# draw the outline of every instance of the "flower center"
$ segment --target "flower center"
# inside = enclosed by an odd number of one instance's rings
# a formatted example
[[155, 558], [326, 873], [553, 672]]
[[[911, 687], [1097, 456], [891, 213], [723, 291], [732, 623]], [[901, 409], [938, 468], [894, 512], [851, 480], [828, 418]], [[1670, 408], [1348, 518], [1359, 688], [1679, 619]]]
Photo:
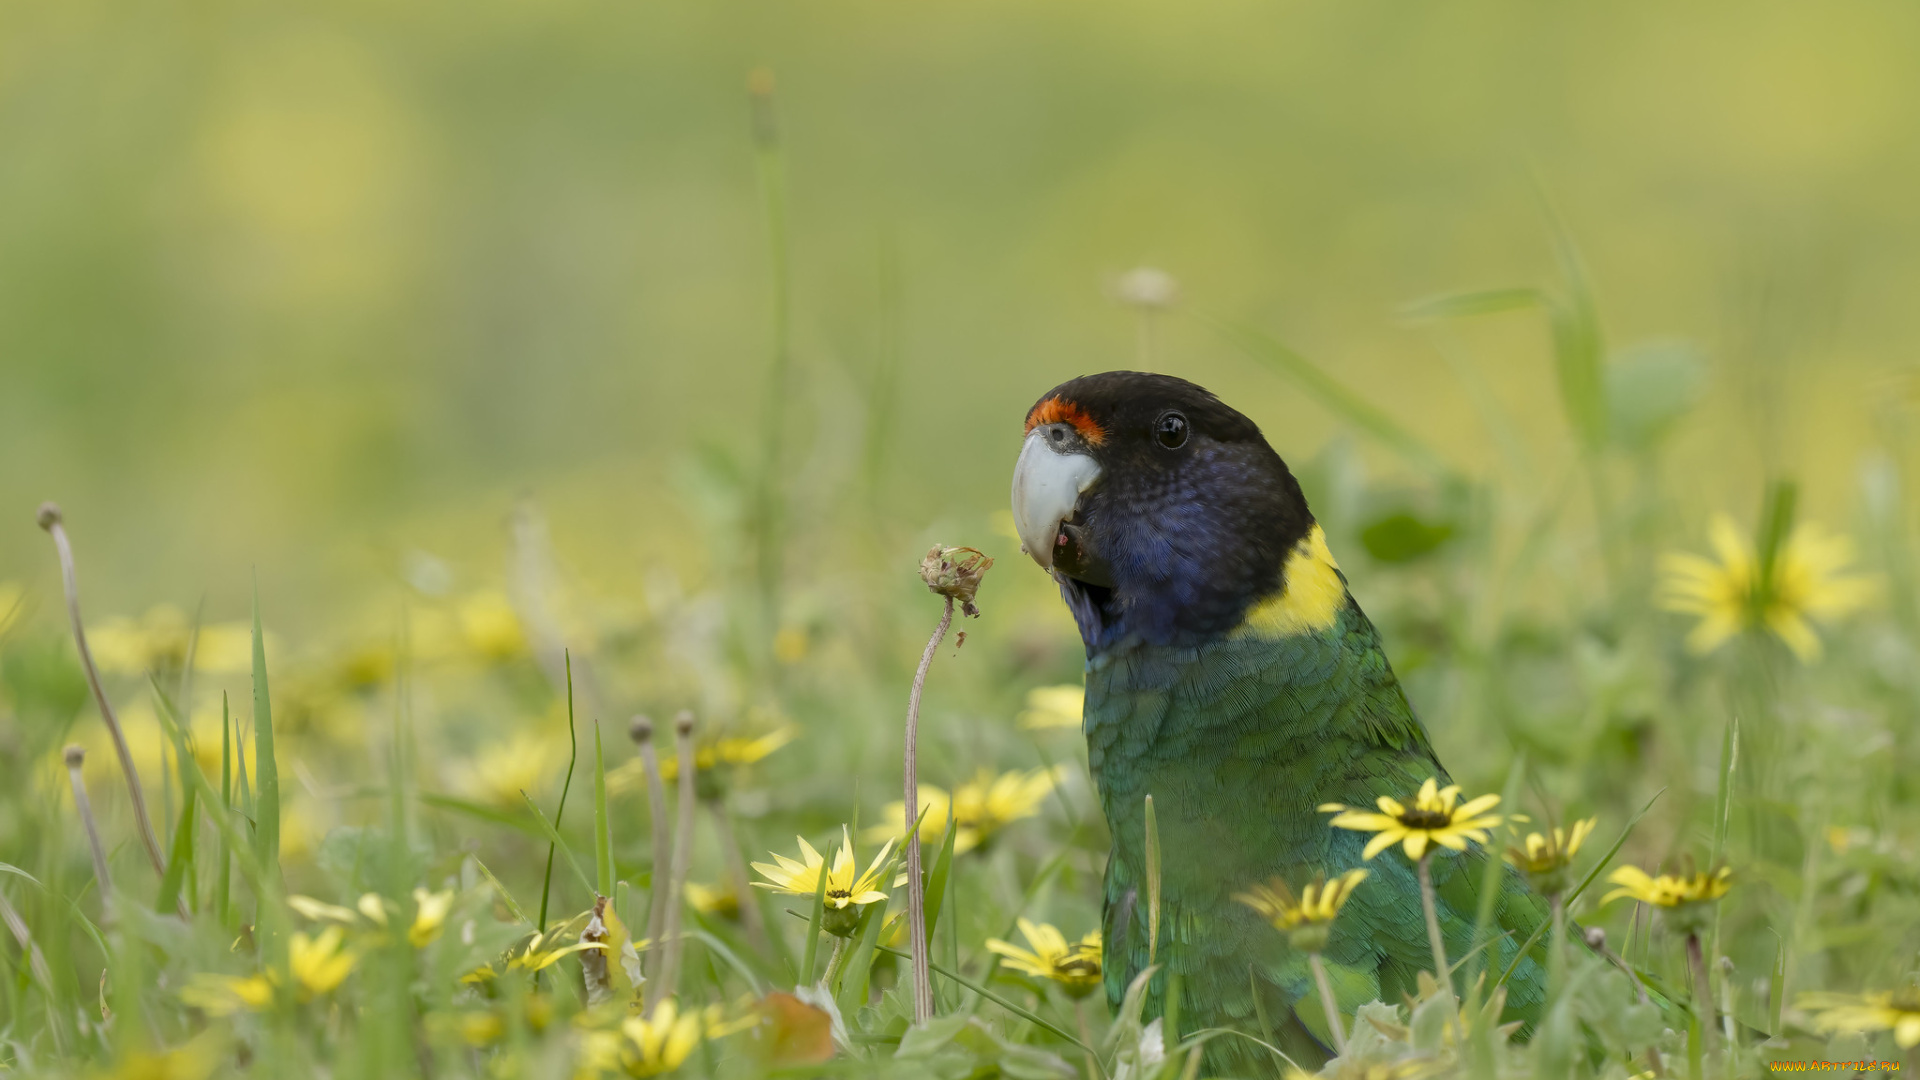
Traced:
[[1409, 808], [1398, 817], [1399, 822], [1406, 827], [1413, 829], [1429, 830], [1443, 828], [1450, 824], [1452, 815], [1447, 811], [1416, 808]]
[[1097, 975], [1100, 970], [1099, 964], [1089, 958], [1083, 957], [1070, 957], [1059, 962], [1056, 966], [1061, 973], [1071, 975]]

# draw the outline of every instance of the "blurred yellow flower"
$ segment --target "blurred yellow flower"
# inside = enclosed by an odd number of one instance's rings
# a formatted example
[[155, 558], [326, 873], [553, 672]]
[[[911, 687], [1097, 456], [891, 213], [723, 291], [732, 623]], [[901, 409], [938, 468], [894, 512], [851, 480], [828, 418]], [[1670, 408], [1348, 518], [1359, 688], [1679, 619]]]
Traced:
[[[1013, 770], [996, 776], [983, 768], [972, 781], [960, 785], [951, 794], [933, 784], [919, 784], [919, 795], [922, 811], [920, 835], [923, 842], [938, 843], [943, 839], [950, 813], [955, 826], [955, 852], [963, 853], [990, 841], [995, 835], [1012, 822], [1037, 815], [1040, 805], [1066, 775], [1065, 765], [1031, 770]], [[882, 811], [882, 819], [890, 823], [862, 831], [868, 840], [903, 837], [905, 830], [904, 802], [892, 802]]]
[[416, 906], [416, 914], [408, 933], [409, 942], [416, 948], [424, 947], [438, 937], [455, 898], [455, 894], [451, 889], [432, 893], [423, 888], [415, 888], [412, 895]]
[[583, 1064], [588, 1074], [617, 1072], [632, 1077], [652, 1077], [673, 1071], [685, 1061], [702, 1038], [702, 1013], [695, 1011], [681, 1013], [672, 998], [658, 1002], [650, 1016], [629, 1016], [616, 1032], [598, 1031], [588, 1033], [583, 1049]]
[[731, 886], [723, 885], [708, 886], [694, 881], [687, 881], [684, 888], [685, 897], [689, 905], [699, 912], [730, 919], [738, 917], [740, 898]]
[[1337, 814], [1328, 824], [1335, 828], [1378, 833], [1363, 850], [1363, 858], [1369, 860], [1399, 842], [1408, 858], [1418, 860], [1426, 854], [1429, 844], [1464, 852], [1469, 841], [1485, 844], [1488, 829], [1499, 826], [1501, 817], [1484, 813], [1500, 802], [1500, 795], [1485, 795], [1456, 806], [1461, 788], [1456, 784], [1439, 789], [1436, 778], [1428, 778], [1408, 805], [1387, 795], [1377, 798], [1378, 812], [1359, 810], [1335, 803], [1322, 804], [1318, 810]]
[[223, 1057], [210, 1033], [204, 1033], [184, 1045], [167, 1051], [134, 1050], [122, 1054], [111, 1072], [91, 1074], [120, 1080], [203, 1080], [213, 1074]]
[[1627, 865], [1616, 869], [1608, 878], [1608, 883], [1619, 886], [1602, 899], [1602, 905], [1624, 897], [1657, 907], [1670, 909], [1715, 901], [1726, 895], [1730, 888], [1731, 868], [1724, 865], [1713, 873], [1699, 872], [1679, 876], [1663, 874], [1654, 877], [1638, 867]]
[[328, 993], [340, 985], [352, 971], [357, 959], [354, 954], [343, 949], [344, 933], [339, 926], [331, 926], [316, 938], [297, 932], [289, 938], [289, 969], [303, 999]]
[[1743, 631], [1769, 632], [1786, 644], [1803, 663], [1818, 659], [1822, 647], [1811, 623], [1831, 623], [1872, 604], [1880, 594], [1878, 578], [1842, 572], [1854, 560], [1851, 540], [1808, 523], [1796, 528], [1779, 549], [1771, 575], [1765, 581], [1756, 550], [1728, 516], [1716, 515], [1709, 525], [1709, 539], [1718, 561], [1690, 553], [1668, 553], [1661, 558], [1662, 579], [1656, 599], [1664, 609], [1700, 617], [1686, 641], [1690, 650], [1706, 654]]
[[261, 1012], [271, 1006], [274, 994], [273, 984], [261, 975], [243, 977], [204, 973], [193, 973], [177, 993], [183, 1003], [216, 1017], [229, 1016], [241, 1011]]
[[514, 658], [526, 650], [526, 641], [519, 618], [509, 600], [499, 592], [483, 592], [472, 595], [461, 602], [457, 614], [461, 636], [467, 647], [480, 658], [496, 662]]
[[[173, 605], [158, 605], [137, 619], [121, 616], [109, 618], [87, 629], [88, 647], [102, 671], [131, 675], [179, 670], [185, 663], [188, 646], [193, 637], [193, 626], [185, 613]], [[197, 642], [193, 642], [195, 670], [210, 672], [243, 672], [251, 670], [252, 628], [246, 621], [201, 625]], [[268, 640], [270, 653], [276, 643]]]
[[4, 634], [7, 630], [25, 610], [25, 591], [18, 583], [7, 581], [0, 581], [0, 634]]
[[1285, 881], [1278, 878], [1233, 896], [1236, 901], [1254, 910], [1279, 930], [1290, 932], [1306, 928], [1309, 932], [1294, 939], [1294, 948], [1315, 952], [1324, 948], [1326, 931], [1357, 886], [1371, 875], [1366, 869], [1353, 869], [1330, 881], [1322, 879], [1305, 886], [1297, 897]]
[[519, 807], [522, 803], [521, 792], [534, 793], [563, 774], [568, 747], [564, 742], [548, 734], [522, 731], [506, 741], [488, 744], [465, 762], [455, 766], [455, 786], [476, 801]]
[[988, 950], [1005, 958], [1008, 966], [1018, 971], [1056, 983], [1073, 999], [1083, 998], [1101, 985], [1102, 939], [1099, 931], [1091, 931], [1070, 945], [1059, 930], [1050, 924], [1037, 924], [1023, 917], [1017, 920], [1018, 927], [1030, 947], [1023, 949], [996, 938], [986, 940]]
[[[724, 737], [706, 745], [695, 747], [695, 770], [704, 772], [718, 766], [739, 766], [758, 762], [795, 740], [800, 732], [799, 726], [788, 723], [755, 738], [735, 737]], [[678, 777], [678, 757], [666, 757], [659, 762], [663, 780], [671, 781]]]
[[310, 920], [339, 923], [345, 925], [354, 925], [358, 920], [356, 912], [352, 909], [326, 903], [315, 898], [297, 894], [287, 897], [288, 906]]
[[1810, 993], [1802, 995], [1797, 1002], [1798, 1008], [1816, 1013], [1811, 1025], [1817, 1030], [1832, 1033], [1891, 1031], [1898, 1046], [1905, 1051], [1920, 1044], [1920, 987], [1908, 986], [1897, 992], [1881, 992], [1856, 995], [1829, 993]]
[[[537, 933], [509, 948], [503, 958], [505, 970], [542, 971], [567, 956], [589, 949], [609, 950], [606, 942], [580, 941], [567, 933], [568, 924], [577, 925], [578, 919], [557, 926], [544, 933]], [[460, 982], [470, 985], [483, 984], [500, 974], [496, 963], [478, 968], [461, 977]], [[646, 948], [648, 941], [636, 942], [636, 948]]]
[[1505, 860], [1522, 871], [1540, 892], [1548, 895], [1563, 892], [1568, 884], [1566, 871], [1584, 841], [1597, 825], [1597, 817], [1575, 821], [1570, 832], [1557, 827], [1552, 829], [1549, 836], [1535, 831], [1526, 837], [1523, 848], [1507, 847]]
[[1026, 695], [1026, 708], [1017, 716], [1021, 728], [1032, 730], [1063, 728], [1077, 728], [1081, 726], [1084, 706], [1084, 687], [1076, 685], [1058, 685], [1034, 688]]
[[811, 642], [808, 634], [804, 628], [789, 626], [780, 629], [775, 635], [772, 645], [773, 654], [776, 660], [783, 664], [794, 664], [804, 659], [809, 651]]

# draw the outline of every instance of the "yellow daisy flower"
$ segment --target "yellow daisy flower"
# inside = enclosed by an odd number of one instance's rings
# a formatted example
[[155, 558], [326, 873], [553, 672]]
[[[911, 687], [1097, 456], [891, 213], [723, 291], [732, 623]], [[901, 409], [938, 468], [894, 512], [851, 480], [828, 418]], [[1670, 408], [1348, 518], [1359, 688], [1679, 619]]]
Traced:
[[1023, 949], [997, 938], [989, 938], [986, 943], [988, 950], [1005, 958], [1007, 966], [1023, 973], [1054, 982], [1071, 998], [1078, 999], [1086, 996], [1100, 986], [1102, 981], [1102, 944], [1100, 931], [1091, 931], [1070, 945], [1059, 930], [1050, 924], [1036, 924], [1025, 918], [1019, 918], [1017, 924], [1030, 948]]
[[1657, 907], [1674, 908], [1689, 904], [1711, 902], [1726, 895], [1730, 887], [1731, 868], [1724, 865], [1712, 873], [1698, 872], [1682, 876], [1662, 874], [1654, 877], [1638, 867], [1627, 865], [1616, 869], [1606, 880], [1618, 887], [1603, 898], [1602, 905], [1619, 898], [1628, 898]]
[[775, 853], [776, 864], [752, 863], [753, 869], [768, 879], [753, 885], [780, 893], [811, 897], [818, 891], [822, 873], [827, 877], [823, 900], [826, 911], [825, 928], [841, 938], [850, 934], [856, 917], [855, 908], [887, 900], [887, 893], [879, 889], [892, 842], [887, 842], [862, 873], [857, 870], [850, 833], [843, 824], [843, 841], [829, 869], [822, 856], [803, 838], [795, 837], [804, 856], [801, 862]]
[[1499, 826], [1502, 817], [1485, 813], [1500, 802], [1500, 795], [1485, 795], [1456, 806], [1461, 790], [1458, 784], [1439, 789], [1436, 778], [1428, 778], [1409, 804], [1385, 795], [1377, 799], [1378, 812], [1361, 810], [1334, 803], [1322, 804], [1318, 810], [1337, 814], [1328, 824], [1336, 828], [1378, 833], [1363, 849], [1363, 858], [1369, 860], [1398, 842], [1409, 859], [1417, 860], [1426, 854], [1430, 844], [1464, 852], [1469, 841], [1486, 844], [1488, 829]]
[[1248, 891], [1234, 894], [1235, 900], [1253, 909], [1277, 929], [1288, 933], [1291, 946], [1302, 951], [1317, 952], [1324, 948], [1328, 931], [1336, 916], [1356, 887], [1371, 875], [1367, 869], [1353, 869], [1330, 881], [1322, 879], [1305, 886], [1297, 898], [1284, 880], [1275, 877], [1269, 884], [1257, 885]]
[[1081, 726], [1084, 706], [1084, 687], [1077, 685], [1059, 685], [1034, 688], [1026, 694], [1026, 709], [1019, 714], [1018, 721], [1021, 727], [1030, 730], [1039, 730], [1059, 728], [1077, 728]]
[[1731, 868], [1723, 866], [1713, 873], [1699, 872], [1682, 875], [1649, 875], [1638, 867], [1627, 865], [1617, 869], [1608, 878], [1608, 883], [1619, 886], [1603, 898], [1602, 905], [1623, 897], [1646, 903], [1659, 910], [1668, 927], [1676, 933], [1691, 935], [1700, 933], [1707, 925], [1713, 902], [1726, 895], [1730, 887]]
[[1729, 517], [1717, 514], [1709, 525], [1709, 539], [1717, 560], [1689, 553], [1669, 553], [1661, 558], [1662, 579], [1656, 599], [1664, 609], [1700, 617], [1686, 641], [1690, 650], [1704, 655], [1744, 631], [1769, 632], [1786, 644], [1803, 663], [1818, 659], [1822, 647], [1811, 623], [1834, 622], [1874, 602], [1880, 586], [1876, 578], [1842, 572], [1853, 560], [1852, 542], [1844, 536], [1828, 533], [1811, 523], [1797, 527], [1778, 552], [1770, 579], [1763, 580], [1758, 554]]
[[1904, 1050], [1920, 1045], [1920, 987], [1908, 986], [1900, 991], [1859, 994], [1811, 993], [1802, 995], [1797, 1003], [1799, 1008], [1817, 1013], [1812, 1022], [1814, 1029], [1831, 1033], [1891, 1031], [1898, 1046]]
[[[707, 774], [720, 767], [741, 767], [759, 762], [798, 738], [802, 730], [796, 724], [785, 723], [762, 735], [752, 738], [732, 736], [720, 738], [696, 746], [694, 754], [696, 773], [704, 784]], [[644, 789], [646, 782], [643, 761], [637, 757], [606, 773], [609, 793], [618, 794]], [[677, 779], [679, 764], [677, 755], [660, 759], [659, 765], [662, 781], [670, 783]], [[702, 797], [710, 797], [711, 793], [703, 792]]]
[[[938, 843], [944, 836], [950, 813], [955, 826], [955, 852], [962, 853], [985, 844], [1010, 823], [1037, 815], [1040, 807], [1066, 773], [1064, 766], [1027, 770], [1013, 770], [996, 776], [983, 768], [974, 779], [957, 787], [951, 794], [936, 786], [923, 783], [918, 786], [922, 811], [920, 837], [925, 843]], [[882, 811], [882, 818], [891, 824], [876, 826], [862, 834], [871, 841], [904, 836], [904, 802], [892, 802]]]
[[1525, 874], [1538, 890], [1549, 895], [1564, 891], [1568, 883], [1566, 871], [1583, 843], [1597, 825], [1597, 817], [1574, 821], [1570, 831], [1555, 827], [1548, 836], [1534, 831], [1526, 837], [1523, 848], [1509, 847], [1505, 853], [1506, 860]]

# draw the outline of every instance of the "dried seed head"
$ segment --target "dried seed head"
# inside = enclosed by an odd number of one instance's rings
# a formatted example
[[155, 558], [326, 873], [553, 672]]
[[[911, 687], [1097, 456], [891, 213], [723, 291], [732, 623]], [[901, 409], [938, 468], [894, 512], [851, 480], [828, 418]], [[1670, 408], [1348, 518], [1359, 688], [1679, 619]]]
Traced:
[[629, 725], [629, 736], [637, 744], [644, 744], [651, 741], [654, 732], [653, 725], [649, 717], [643, 714], [639, 714], [634, 716]]
[[1597, 951], [1606, 948], [1606, 931], [1599, 927], [1589, 927], [1584, 930], [1584, 939], [1589, 948]]
[[920, 567], [920, 574], [929, 589], [939, 595], [957, 601], [965, 615], [976, 618], [980, 612], [974, 602], [977, 591], [985, 574], [993, 564], [993, 559], [970, 547], [946, 547], [935, 545], [923, 560]]
[[1178, 297], [1178, 284], [1171, 275], [1160, 269], [1148, 266], [1141, 266], [1125, 273], [1114, 283], [1114, 294], [1123, 304], [1148, 309], [1164, 309], [1172, 306]]
[[64, 751], [65, 764], [71, 769], [79, 768], [83, 763], [85, 755], [85, 749], [78, 745], [68, 745]]
[[63, 519], [62, 511], [56, 503], [50, 501], [41, 504], [36, 513], [36, 521], [43, 530], [50, 530], [56, 525], [61, 523]]
[[675, 718], [675, 728], [677, 735], [684, 737], [692, 732], [694, 725], [694, 714], [688, 710], [682, 710]]

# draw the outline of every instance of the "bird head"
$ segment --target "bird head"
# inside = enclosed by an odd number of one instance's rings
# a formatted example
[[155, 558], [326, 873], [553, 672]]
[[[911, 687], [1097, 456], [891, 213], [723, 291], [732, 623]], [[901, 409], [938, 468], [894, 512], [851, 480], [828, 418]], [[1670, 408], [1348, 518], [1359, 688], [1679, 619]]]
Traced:
[[1056, 577], [1091, 654], [1132, 636], [1153, 644], [1195, 643], [1230, 631], [1244, 620], [1253, 603], [1282, 591], [1288, 556], [1315, 527], [1295, 478], [1252, 421], [1194, 383], [1170, 376], [1132, 372], [1110, 372], [1073, 379], [1047, 392], [1027, 413], [1025, 439], [1012, 480], [1012, 511], [1024, 552]]

